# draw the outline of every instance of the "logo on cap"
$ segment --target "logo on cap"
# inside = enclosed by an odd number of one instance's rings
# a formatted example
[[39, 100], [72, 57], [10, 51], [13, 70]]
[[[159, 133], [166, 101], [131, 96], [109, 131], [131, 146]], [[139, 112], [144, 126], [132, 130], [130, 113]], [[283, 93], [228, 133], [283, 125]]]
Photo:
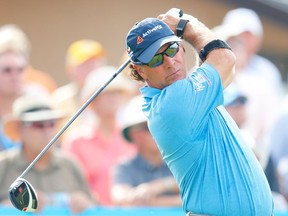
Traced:
[[146, 18], [140, 22], [136, 25], [134, 25], [127, 35], [126, 40], [126, 47], [129, 55], [133, 61], [138, 60], [145, 63], [149, 62], [154, 55], [160, 47], [166, 43], [174, 41], [178, 41], [180, 40], [174, 33], [167, 24], [160, 20], [156, 18]]
[[143, 42], [144, 40], [142, 37], [138, 36], [137, 39], [137, 44], [139, 44]]

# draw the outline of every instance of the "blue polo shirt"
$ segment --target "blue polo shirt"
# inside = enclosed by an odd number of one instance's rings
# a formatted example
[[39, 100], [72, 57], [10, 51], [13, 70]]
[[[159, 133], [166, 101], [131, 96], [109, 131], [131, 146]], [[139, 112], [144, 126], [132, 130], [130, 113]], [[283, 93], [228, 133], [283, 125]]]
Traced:
[[223, 87], [218, 73], [215, 68], [208, 64], [204, 64], [184, 80], [180, 80], [161, 90], [149, 87], [140, 88], [145, 101], [143, 110], [148, 119], [149, 128], [158, 146], [165, 161], [178, 182], [183, 202], [184, 212], [190, 211], [194, 213], [224, 216], [271, 216], [273, 209], [272, 195], [264, 173], [253, 152], [244, 142], [235, 123], [223, 107]]

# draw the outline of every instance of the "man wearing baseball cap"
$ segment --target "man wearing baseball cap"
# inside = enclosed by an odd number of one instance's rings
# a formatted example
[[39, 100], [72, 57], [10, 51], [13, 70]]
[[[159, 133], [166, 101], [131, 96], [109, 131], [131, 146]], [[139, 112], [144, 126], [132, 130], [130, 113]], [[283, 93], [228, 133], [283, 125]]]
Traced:
[[[223, 90], [232, 81], [235, 63], [235, 56], [230, 47], [193, 16], [187, 15], [180, 17], [183, 13], [173, 13], [178, 9], [173, 9], [164, 14], [160, 15], [156, 18], [147, 18], [138, 23], [128, 32], [126, 41], [128, 53], [131, 59], [131, 76], [136, 80], [145, 82], [146, 86], [140, 89], [144, 102], [142, 109], [148, 120], [149, 129], [159, 148], [163, 158], [173, 174], [179, 186], [183, 204], [183, 208], [187, 215], [202, 215], [233, 216], [254, 215], [269, 216], [273, 215], [273, 201], [268, 182], [263, 171], [251, 149], [244, 143], [239, 130], [223, 106]], [[185, 50], [178, 36], [187, 42], [198, 52], [202, 64], [193, 73], [188, 75], [186, 67]]]

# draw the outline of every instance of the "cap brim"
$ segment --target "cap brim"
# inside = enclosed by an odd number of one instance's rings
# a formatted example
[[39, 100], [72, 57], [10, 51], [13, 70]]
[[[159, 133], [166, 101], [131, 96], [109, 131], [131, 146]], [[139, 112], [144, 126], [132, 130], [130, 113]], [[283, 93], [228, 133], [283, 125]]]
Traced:
[[231, 100], [226, 102], [226, 103], [223, 105], [227, 107], [230, 106], [242, 105], [246, 104], [247, 100], [247, 97], [245, 96], [240, 95], [235, 98]]
[[127, 142], [132, 143], [132, 141], [129, 135], [129, 133], [130, 127], [127, 127], [122, 130], [122, 134], [126, 141], [129, 141]]
[[128, 125], [122, 129], [122, 133], [123, 137], [127, 140], [125, 141], [132, 142], [132, 140], [129, 135], [129, 132], [131, 128], [136, 126], [139, 125], [143, 124], [143, 123], [147, 122], [146, 118], [145, 121], [143, 118], [143, 121], [139, 119], [138, 118], [138, 122], [137, 119], [134, 123], [130, 122], [132, 123]]
[[29, 112], [22, 114], [20, 119], [19, 120], [27, 122], [47, 121], [50, 120], [59, 119], [65, 117], [65, 112], [63, 112], [60, 110], [42, 110], [44, 111], [30, 112]]
[[162, 46], [165, 44], [170, 42], [181, 41], [181, 39], [175, 35], [170, 35], [172, 36], [166, 36], [168, 37], [161, 38], [156, 41], [151, 45], [141, 54], [137, 57], [138, 60], [144, 63], [148, 63]]

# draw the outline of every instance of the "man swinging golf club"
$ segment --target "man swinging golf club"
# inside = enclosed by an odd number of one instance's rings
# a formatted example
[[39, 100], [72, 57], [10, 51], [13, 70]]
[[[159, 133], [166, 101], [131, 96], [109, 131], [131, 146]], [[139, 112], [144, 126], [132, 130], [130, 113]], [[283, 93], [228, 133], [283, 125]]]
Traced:
[[[143, 110], [148, 119], [149, 130], [155, 139], [164, 159], [175, 177], [181, 192], [184, 211], [189, 215], [246, 216], [273, 216], [273, 201], [269, 186], [263, 171], [251, 149], [245, 144], [236, 125], [223, 107], [223, 90], [231, 82], [235, 64], [235, 57], [229, 46], [223, 41], [218, 39], [208, 28], [194, 17], [186, 15], [186, 19], [178, 18], [169, 11], [156, 18], [147, 18], [134, 25], [127, 35], [127, 51], [131, 59], [131, 76], [138, 81], [143, 81], [147, 85], [140, 89], [144, 99]], [[184, 47], [179, 37], [183, 39], [196, 49], [202, 62], [201, 66], [190, 75], [187, 74]]]
[[[227, 44], [219, 39], [203, 24], [190, 15], [182, 19], [169, 12], [154, 18], [147, 18], [133, 26], [127, 36], [127, 50], [130, 57], [107, 83], [88, 100], [47, 146], [35, 160], [36, 162], [74, 120], [88, 105], [120, 72], [131, 61], [132, 77], [137, 80], [144, 81], [147, 85], [141, 89], [145, 102], [143, 110], [148, 119], [148, 126], [159, 148], [164, 159], [175, 177], [180, 189], [184, 211], [189, 215], [244, 216], [273, 216], [273, 203], [271, 191], [263, 171], [251, 149], [244, 143], [237, 127], [223, 107], [223, 90], [231, 81], [235, 64], [235, 56]], [[203, 64], [191, 75], [187, 75], [186, 66], [184, 56], [185, 51], [180, 39], [183, 38], [196, 49]], [[16, 195], [17, 187], [14, 181], [10, 188], [10, 198]], [[35, 163], [31, 164], [20, 177], [24, 175]], [[15, 202], [15, 206], [19, 203]]]

